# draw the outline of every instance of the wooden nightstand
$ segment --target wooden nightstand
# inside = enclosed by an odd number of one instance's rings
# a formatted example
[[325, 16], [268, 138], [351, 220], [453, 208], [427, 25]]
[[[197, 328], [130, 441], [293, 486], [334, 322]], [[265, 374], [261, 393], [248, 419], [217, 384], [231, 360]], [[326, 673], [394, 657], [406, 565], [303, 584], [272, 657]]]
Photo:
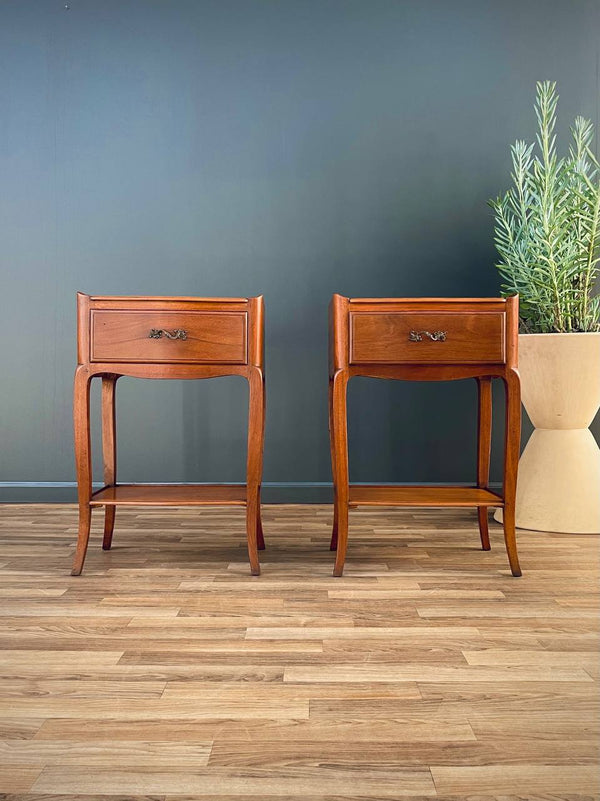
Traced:
[[[357, 506], [477, 507], [482, 549], [489, 550], [488, 507], [503, 507], [505, 542], [512, 574], [520, 577], [515, 531], [515, 499], [521, 423], [520, 382], [517, 369], [518, 319], [518, 296], [501, 299], [351, 299], [334, 294], [330, 307], [330, 355], [329, 412], [332, 468], [334, 483], [334, 519], [331, 548], [337, 551], [334, 576], [342, 576], [347, 546], [349, 508]], [[378, 378], [427, 381], [475, 378], [478, 384], [479, 396], [477, 482], [473, 487], [349, 485], [346, 392], [349, 379], [358, 375]], [[503, 380], [506, 397], [503, 491], [499, 495], [489, 489], [492, 410], [491, 381], [494, 377]]]
[[[111, 548], [116, 506], [123, 505], [181, 506], [224, 505], [245, 506], [249, 560], [252, 575], [260, 575], [258, 550], [264, 548], [260, 511], [260, 492], [262, 472], [265, 406], [263, 345], [264, 339], [264, 298], [118, 297], [92, 297], [78, 292], [77, 299], [78, 329], [78, 366], [75, 373], [74, 396], [75, 448], [79, 505], [79, 533], [72, 575], [79, 575], [83, 567], [89, 537], [92, 507], [105, 507], [104, 550]], [[249, 381], [247, 483], [237, 485], [123, 485], [116, 482], [115, 385], [120, 376], [161, 379], [201, 379], [240, 374]], [[90, 427], [90, 383], [95, 376], [102, 378], [102, 432], [105, 487], [92, 493]]]

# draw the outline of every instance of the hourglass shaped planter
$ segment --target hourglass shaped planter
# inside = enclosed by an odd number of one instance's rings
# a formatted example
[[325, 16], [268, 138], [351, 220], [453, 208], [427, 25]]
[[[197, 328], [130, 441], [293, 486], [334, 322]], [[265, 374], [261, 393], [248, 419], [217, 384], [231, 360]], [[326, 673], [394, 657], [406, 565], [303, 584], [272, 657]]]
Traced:
[[[524, 334], [519, 336], [519, 371], [521, 375], [523, 403], [535, 429], [519, 461], [516, 503], [516, 526], [525, 529], [571, 533], [600, 533], [600, 450], [589, 428], [600, 406], [600, 333], [570, 333], [566, 334]], [[501, 510], [497, 510], [494, 519], [502, 521]]]

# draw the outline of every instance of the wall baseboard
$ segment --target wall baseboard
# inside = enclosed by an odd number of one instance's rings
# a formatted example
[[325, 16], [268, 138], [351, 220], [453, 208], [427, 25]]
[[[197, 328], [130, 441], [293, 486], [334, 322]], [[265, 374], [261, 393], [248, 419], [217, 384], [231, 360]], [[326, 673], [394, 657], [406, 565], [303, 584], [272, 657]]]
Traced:
[[[0, 503], [77, 503], [77, 490], [75, 482], [0, 482]], [[333, 503], [333, 490], [331, 482], [263, 482], [262, 489], [262, 502], [267, 503], [309, 504], [318, 503]], [[422, 482], [428, 486], [440, 486], [442, 482]], [[500, 487], [499, 483], [491, 482], [490, 486], [494, 489]], [[469, 486], [469, 482], [455, 482], [459, 485]], [[93, 486], [99, 489], [103, 484], [99, 483]]]

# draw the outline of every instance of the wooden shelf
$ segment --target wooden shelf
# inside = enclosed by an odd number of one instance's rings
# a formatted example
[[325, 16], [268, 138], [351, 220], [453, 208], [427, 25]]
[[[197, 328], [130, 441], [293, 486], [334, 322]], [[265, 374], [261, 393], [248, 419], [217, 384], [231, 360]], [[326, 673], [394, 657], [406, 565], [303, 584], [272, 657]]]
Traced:
[[349, 486], [349, 505], [420, 507], [466, 507], [495, 506], [502, 507], [504, 503], [501, 496], [489, 490], [474, 487], [452, 486], [413, 486], [363, 485], [355, 484]]
[[242, 506], [246, 505], [246, 484], [231, 485], [217, 484], [185, 485], [167, 484], [124, 484], [113, 486], [107, 486], [94, 493], [90, 501], [90, 506], [117, 505], [181, 506], [224, 505], [233, 505]]

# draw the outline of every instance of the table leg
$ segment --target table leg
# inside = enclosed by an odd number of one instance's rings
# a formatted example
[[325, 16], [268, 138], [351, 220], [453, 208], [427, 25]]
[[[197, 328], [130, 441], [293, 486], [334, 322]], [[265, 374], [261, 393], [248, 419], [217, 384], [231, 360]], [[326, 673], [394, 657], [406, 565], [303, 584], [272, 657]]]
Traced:
[[520, 446], [521, 416], [520, 380], [517, 370], [510, 369], [503, 380], [505, 388], [506, 400], [504, 476], [503, 485], [504, 504], [503, 513], [504, 536], [507, 552], [512, 574], [517, 577], [522, 575], [518, 559], [515, 523], [517, 474]]
[[[478, 432], [477, 465], [477, 486], [481, 488], [488, 488], [489, 479], [491, 448], [492, 416], [492, 392], [491, 377], [477, 378], [478, 392]], [[491, 547], [489, 538], [488, 521], [488, 507], [478, 507], [477, 511], [482, 549], [488, 552]]]
[[79, 511], [79, 527], [77, 544], [71, 574], [76, 577], [81, 574], [86, 554], [89, 537], [91, 521], [91, 508], [89, 504], [92, 492], [91, 440], [90, 433], [90, 390], [91, 378], [86, 367], [80, 366], [76, 369], [74, 385], [74, 423], [75, 451], [78, 491]]
[[334, 502], [333, 507], [333, 518], [332, 533], [330, 543], [330, 550], [334, 552], [337, 548], [338, 536], [338, 518], [337, 495], [336, 487], [337, 481], [336, 470], [335, 453], [333, 413], [333, 378], [329, 379], [329, 394], [328, 398], [329, 414], [329, 432], [333, 487]]
[[260, 541], [259, 530], [262, 535], [262, 526], [260, 520], [260, 489], [262, 472], [264, 437], [265, 402], [264, 377], [261, 369], [253, 366], [248, 374], [249, 388], [248, 447], [247, 460], [247, 490], [246, 521], [249, 559], [252, 575], [260, 575], [260, 568], [258, 556], [258, 548]]
[[[108, 374], [102, 377], [102, 442], [103, 448], [104, 482], [107, 486], [116, 484], [116, 410], [115, 399], [116, 383], [119, 376]], [[114, 526], [116, 507], [112, 505], [105, 505], [104, 510], [105, 515], [104, 522], [104, 531], [102, 547], [106, 551], [111, 548]]]
[[335, 495], [334, 510], [334, 524], [337, 534], [337, 544], [336, 557], [333, 575], [340, 577], [343, 573], [347, 547], [348, 529], [348, 511], [349, 489], [347, 428], [347, 394], [348, 374], [340, 370], [333, 376], [332, 387], [332, 408], [330, 422], [333, 432], [333, 460]]
[[265, 550], [265, 544], [262, 524], [261, 503], [261, 497], [260, 486], [259, 489], [257, 511], [257, 550]]

